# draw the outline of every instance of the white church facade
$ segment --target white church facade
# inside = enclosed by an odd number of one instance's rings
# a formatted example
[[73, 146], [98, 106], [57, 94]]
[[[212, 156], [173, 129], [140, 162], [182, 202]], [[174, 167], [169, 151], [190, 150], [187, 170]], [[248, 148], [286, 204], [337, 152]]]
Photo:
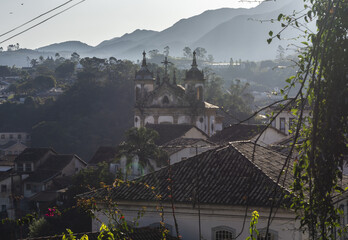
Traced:
[[147, 124], [185, 124], [195, 126], [210, 136], [217, 132], [222, 130], [222, 123], [223, 117], [218, 115], [217, 110], [220, 108], [204, 101], [204, 87], [205, 81], [203, 71], [198, 69], [195, 53], [193, 55], [193, 60], [191, 69], [187, 71], [184, 81], [184, 86], [178, 85], [176, 81], [175, 71], [171, 79], [168, 72], [168, 61], [166, 57], [164, 62], [165, 68], [164, 75], [161, 80], [160, 76], [154, 77], [154, 74], [148, 69], [146, 61], [146, 54], [144, 51], [141, 69], [136, 73], [134, 81], [135, 84], [134, 89], [136, 98], [134, 112], [134, 127], [143, 127]]

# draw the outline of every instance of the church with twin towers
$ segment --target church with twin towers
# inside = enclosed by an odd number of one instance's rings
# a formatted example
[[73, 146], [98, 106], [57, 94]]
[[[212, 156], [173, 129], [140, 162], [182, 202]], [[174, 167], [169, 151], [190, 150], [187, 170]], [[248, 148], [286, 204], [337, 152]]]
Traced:
[[211, 136], [217, 132], [222, 130], [222, 123], [223, 117], [218, 114], [219, 107], [209, 103], [204, 100], [204, 92], [205, 80], [203, 71], [198, 69], [196, 57], [196, 53], [194, 51], [191, 69], [186, 71], [184, 81], [184, 86], [177, 84], [176, 79], [175, 71], [171, 73], [168, 72], [168, 61], [166, 56], [164, 60], [164, 76], [155, 76], [148, 68], [146, 60], [146, 53], [143, 51], [143, 58], [140, 70], [136, 72], [134, 82], [135, 99], [134, 114], [134, 127], [144, 127], [148, 124], [183, 124], [195, 126], [209, 136]]

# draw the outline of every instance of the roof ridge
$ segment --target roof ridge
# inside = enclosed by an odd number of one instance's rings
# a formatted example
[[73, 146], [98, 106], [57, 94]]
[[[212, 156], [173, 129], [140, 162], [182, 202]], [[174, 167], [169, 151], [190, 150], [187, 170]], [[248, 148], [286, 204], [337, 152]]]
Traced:
[[[272, 180], [276, 185], [284, 189], [289, 192], [290, 192], [290, 189], [287, 188], [289, 187], [283, 186], [280, 184], [280, 180], [277, 184], [277, 179], [275, 179], [271, 176], [266, 173], [259, 165], [247, 157], [243, 152], [238, 149], [238, 147], [234, 146], [235, 149], [246, 159], [254, 165], [258, 170], [268, 178]], [[256, 143], [257, 142], [247, 141], [234, 141], [237, 143], [250, 143], [254, 144], [258, 147], [261, 147], [276, 154], [278, 154], [284, 157], [284, 155], [280, 154], [277, 152], [271, 149], [269, 149]], [[255, 149], [255, 154], [257, 151], [255, 147]], [[231, 143], [233, 143], [232, 141]]]

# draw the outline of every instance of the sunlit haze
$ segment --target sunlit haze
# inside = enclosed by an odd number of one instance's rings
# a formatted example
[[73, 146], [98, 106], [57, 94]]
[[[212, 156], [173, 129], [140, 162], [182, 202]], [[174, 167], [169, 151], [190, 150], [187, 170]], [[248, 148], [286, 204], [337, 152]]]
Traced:
[[[126, 33], [129, 33], [137, 29], [145, 29], [159, 31], [166, 29], [181, 19], [190, 17], [211, 9], [225, 8], [249, 8], [257, 6], [259, 2], [244, 2], [237, 0], [175, 0], [170, 1], [166, 0], [86, 0], [80, 4], [19, 36], [0, 44], [5, 49], [10, 44], [19, 43], [21, 48], [29, 48], [33, 49], [54, 43], [72, 40], [78, 40], [94, 46], [105, 40], [121, 36]], [[0, 35], [68, 1], [66, 0], [1, 0], [0, 7]], [[0, 42], [40, 22], [66, 8], [80, 2], [80, 0], [73, 0], [63, 7], [13, 32], [4, 36], [0, 37]]]

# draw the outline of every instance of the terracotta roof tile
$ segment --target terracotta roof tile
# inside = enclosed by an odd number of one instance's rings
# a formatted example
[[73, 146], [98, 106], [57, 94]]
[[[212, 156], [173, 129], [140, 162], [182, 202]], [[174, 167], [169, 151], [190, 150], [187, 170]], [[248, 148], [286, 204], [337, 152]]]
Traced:
[[250, 140], [261, 132], [265, 126], [265, 125], [258, 124], [260, 125], [246, 124], [235, 124], [225, 128], [208, 139], [209, 141], [220, 144], [224, 144], [229, 142], [236, 141], [246, 140]]
[[[260, 146], [256, 147], [254, 158], [252, 153], [254, 148], [254, 144], [250, 142], [234, 142], [225, 146], [210, 150], [196, 156], [144, 176], [139, 179], [129, 187], [122, 185], [121, 187], [113, 188], [110, 193], [115, 200], [146, 201], [155, 201], [155, 196], [143, 183], [156, 187], [156, 191], [162, 195], [165, 202], [170, 200], [170, 194], [168, 190], [170, 175], [172, 180], [173, 195], [175, 202], [190, 203], [195, 202], [195, 197], [199, 192], [199, 199], [201, 203], [214, 204], [240, 205], [267, 206], [271, 204], [270, 198], [272, 198], [274, 189], [277, 189], [276, 198], [281, 198], [287, 193], [286, 189], [290, 186], [292, 179], [290, 175], [291, 171], [290, 169], [287, 179], [279, 185], [276, 184], [277, 177], [285, 161], [286, 157], [271, 150]], [[95, 192], [92, 192], [81, 195], [81, 197], [102, 197], [108, 194], [106, 189], [101, 189]]]

